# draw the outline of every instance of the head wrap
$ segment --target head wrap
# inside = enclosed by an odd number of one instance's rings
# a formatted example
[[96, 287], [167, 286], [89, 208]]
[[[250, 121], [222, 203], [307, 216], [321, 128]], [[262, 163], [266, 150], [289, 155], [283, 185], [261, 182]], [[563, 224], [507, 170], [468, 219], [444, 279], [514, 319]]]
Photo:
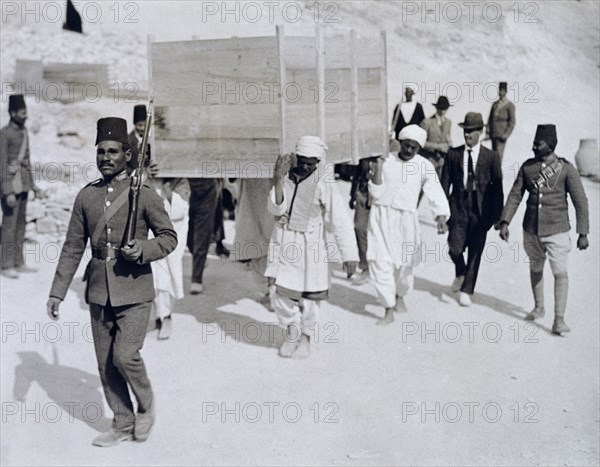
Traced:
[[398, 140], [402, 141], [403, 140], [408, 139], [416, 141], [423, 149], [427, 140], [427, 131], [417, 125], [412, 124], [405, 127], [401, 130], [398, 136]]
[[326, 156], [327, 145], [317, 136], [303, 136], [296, 142], [296, 154], [307, 157], [314, 157], [320, 160], [324, 160]]

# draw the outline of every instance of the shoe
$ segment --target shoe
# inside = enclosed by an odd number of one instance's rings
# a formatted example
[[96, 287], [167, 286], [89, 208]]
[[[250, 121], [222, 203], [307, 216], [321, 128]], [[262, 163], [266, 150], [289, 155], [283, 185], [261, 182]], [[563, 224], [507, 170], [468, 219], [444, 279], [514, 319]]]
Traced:
[[464, 292], [460, 292], [459, 297], [459, 304], [462, 306], [466, 307], [471, 306], [472, 303], [470, 295]]
[[230, 250], [225, 247], [221, 242], [217, 242], [216, 247], [216, 252], [217, 256], [222, 256], [229, 257], [230, 255]]
[[192, 282], [190, 289], [190, 293], [194, 295], [201, 294], [203, 291], [203, 287], [201, 283], [198, 283]]
[[2, 275], [3, 275], [8, 278], [14, 279], [18, 279], [19, 278], [19, 274], [15, 268], [8, 268], [2, 270]]
[[352, 280], [353, 284], [357, 285], [361, 285], [366, 283], [368, 282], [370, 278], [369, 271], [367, 270], [362, 270], [360, 274], [356, 275]]
[[93, 440], [92, 444], [96, 446], [103, 447], [110, 447], [118, 444], [123, 441], [129, 441], [133, 440], [133, 430], [119, 430], [115, 428], [111, 428], [98, 436]]
[[38, 271], [38, 269], [36, 268], [30, 267], [25, 264], [24, 264], [17, 266], [16, 269], [18, 273], [37, 273]]
[[152, 409], [148, 411], [143, 413], [137, 413], [135, 425], [133, 433], [134, 439], [139, 442], [146, 441], [149, 436], [155, 421], [153, 410]]
[[301, 337], [300, 342], [298, 346], [295, 350], [293, 354], [293, 358], [298, 359], [302, 359], [307, 358], [310, 354], [310, 338], [303, 334]]
[[296, 350], [300, 344], [301, 335], [293, 335], [289, 330], [289, 325], [286, 331], [286, 335], [284, 341], [279, 350], [279, 356], [286, 358], [289, 358], [293, 356]]
[[165, 340], [169, 338], [172, 332], [172, 319], [170, 315], [164, 318], [165, 319], [160, 320], [161, 324], [159, 328], [158, 337], [159, 340]]
[[534, 308], [531, 312], [526, 315], [524, 319], [527, 321], [534, 321], [537, 319], [543, 318], [545, 315], [545, 311], [544, 309]]
[[570, 328], [565, 323], [564, 319], [560, 318], [555, 318], [552, 328], [552, 333], [557, 335], [561, 335], [562, 333], [566, 333], [570, 332]]
[[461, 288], [464, 282], [464, 280], [465, 276], [457, 276], [454, 280], [451, 286], [451, 291], [455, 293], [460, 291]]

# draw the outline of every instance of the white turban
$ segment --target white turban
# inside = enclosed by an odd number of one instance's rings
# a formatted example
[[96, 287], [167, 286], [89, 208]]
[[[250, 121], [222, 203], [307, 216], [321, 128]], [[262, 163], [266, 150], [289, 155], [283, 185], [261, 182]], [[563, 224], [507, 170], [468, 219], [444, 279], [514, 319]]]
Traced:
[[398, 140], [402, 141], [403, 140], [408, 139], [416, 141], [423, 149], [427, 140], [427, 131], [417, 125], [412, 124], [405, 127], [401, 130], [398, 136]]
[[327, 145], [317, 136], [303, 136], [296, 142], [296, 154], [301, 155], [307, 157], [314, 157], [320, 160], [324, 160], [326, 156]]

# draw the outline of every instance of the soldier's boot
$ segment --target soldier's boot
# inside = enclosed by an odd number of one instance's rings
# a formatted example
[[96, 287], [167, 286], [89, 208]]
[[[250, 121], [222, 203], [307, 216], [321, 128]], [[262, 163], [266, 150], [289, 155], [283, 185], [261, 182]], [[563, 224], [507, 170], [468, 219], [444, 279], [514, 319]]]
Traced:
[[552, 328], [552, 332], [555, 334], [560, 335], [564, 333], [570, 332], [570, 328], [565, 324], [564, 318], [568, 294], [568, 274], [556, 274], [555, 279], [554, 295], [555, 297], [555, 319]]
[[534, 301], [535, 303], [534, 308], [525, 318], [526, 321], [535, 321], [536, 319], [543, 318], [545, 314], [544, 301], [544, 290], [543, 271], [530, 271], [530, 275], [531, 285], [534, 297]]

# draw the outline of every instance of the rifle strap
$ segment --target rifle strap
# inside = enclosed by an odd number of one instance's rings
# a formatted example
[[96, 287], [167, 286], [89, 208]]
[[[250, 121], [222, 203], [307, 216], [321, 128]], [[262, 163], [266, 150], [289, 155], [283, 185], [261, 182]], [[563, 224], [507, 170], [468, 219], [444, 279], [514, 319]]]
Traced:
[[96, 225], [95, 229], [91, 238], [91, 244], [93, 247], [97, 247], [98, 242], [107, 223], [125, 203], [129, 198], [130, 189], [125, 189], [105, 211], [98, 221]]

